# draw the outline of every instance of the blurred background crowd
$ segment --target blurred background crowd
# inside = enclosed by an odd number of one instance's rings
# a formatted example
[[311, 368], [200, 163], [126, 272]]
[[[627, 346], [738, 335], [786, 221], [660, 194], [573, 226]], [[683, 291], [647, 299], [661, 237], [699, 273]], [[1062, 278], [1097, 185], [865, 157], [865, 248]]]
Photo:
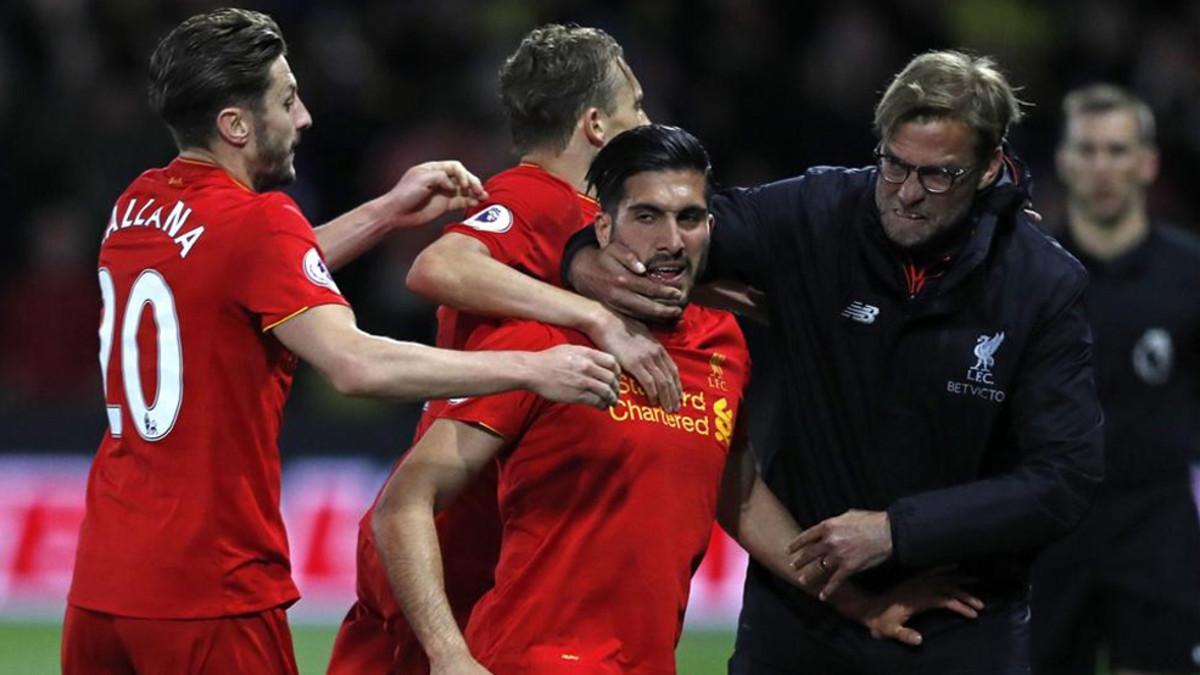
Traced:
[[[273, 14], [289, 42], [291, 63], [315, 122], [297, 155], [298, 182], [288, 190], [317, 224], [389, 188], [412, 163], [456, 157], [484, 178], [514, 161], [495, 91], [495, 72], [526, 30], [545, 21], [569, 21], [601, 27], [616, 36], [645, 89], [651, 119], [685, 126], [708, 144], [722, 185], [750, 184], [788, 176], [816, 164], [865, 165], [872, 160], [871, 107], [888, 79], [914, 54], [932, 48], [962, 48], [995, 56], [1028, 103], [1028, 118], [1009, 138], [1035, 172], [1035, 205], [1052, 229], [1062, 218], [1062, 196], [1052, 168], [1063, 92], [1098, 79], [1124, 84], [1147, 100], [1158, 116], [1163, 175], [1151, 191], [1150, 213], [1180, 225], [1194, 227], [1200, 198], [1192, 180], [1200, 163], [1200, 3], [1134, 3], [1118, 0], [911, 0], [811, 3], [740, 0], [639, 1], [629, 0], [379, 0], [354, 3], [325, 0], [246, 1], [244, 5]], [[169, 136], [145, 101], [146, 62], [157, 40], [183, 18], [225, 3], [202, 0], [7, 0], [0, 6], [0, 196], [6, 220], [0, 262], [0, 451], [91, 453], [104, 428], [95, 334], [100, 306], [94, 260], [114, 199], [141, 170], [167, 163], [175, 152]], [[301, 372], [288, 412], [282, 445], [285, 456], [334, 452], [393, 456], [406, 445], [419, 407], [339, 398], [312, 372]], [[433, 307], [405, 290], [404, 278], [414, 255], [440, 231], [437, 225], [399, 235], [337, 276], [366, 330], [432, 343]]]

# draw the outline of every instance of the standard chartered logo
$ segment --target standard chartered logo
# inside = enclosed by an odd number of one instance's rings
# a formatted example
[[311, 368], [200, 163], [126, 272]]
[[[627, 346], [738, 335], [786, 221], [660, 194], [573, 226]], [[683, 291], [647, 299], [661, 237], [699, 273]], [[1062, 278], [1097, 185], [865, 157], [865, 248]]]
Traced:
[[719, 398], [710, 405], [704, 391], [683, 393], [680, 413], [668, 413], [660, 407], [634, 402], [633, 397], [645, 398], [645, 393], [635, 381], [625, 375], [620, 376], [620, 397], [616, 404], [608, 409], [610, 417], [617, 422], [652, 422], [674, 429], [703, 436], [713, 436], [718, 442], [728, 445], [731, 440], [734, 426], [732, 410], [726, 398]]

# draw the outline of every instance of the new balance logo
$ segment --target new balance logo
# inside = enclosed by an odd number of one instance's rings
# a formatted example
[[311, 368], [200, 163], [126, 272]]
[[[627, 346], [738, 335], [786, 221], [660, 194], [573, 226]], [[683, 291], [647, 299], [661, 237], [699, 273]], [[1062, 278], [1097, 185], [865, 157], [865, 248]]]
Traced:
[[880, 311], [878, 307], [870, 305], [858, 301], [854, 301], [841, 312], [841, 316], [865, 324], [870, 324], [874, 322]]

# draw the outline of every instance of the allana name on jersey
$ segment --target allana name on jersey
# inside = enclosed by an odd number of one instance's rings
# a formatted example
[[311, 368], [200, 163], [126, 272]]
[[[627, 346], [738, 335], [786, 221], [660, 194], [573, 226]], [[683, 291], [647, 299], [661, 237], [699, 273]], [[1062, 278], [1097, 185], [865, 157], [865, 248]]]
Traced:
[[171, 238], [173, 242], [180, 246], [180, 257], [185, 258], [206, 229], [202, 225], [183, 231], [193, 209], [176, 200], [164, 217], [163, 211], [169, 207], [165, 204], [155, 206], [155, 198], [148, 198], [139, 207], [138, 198], [129, 200], [118, 223], [119, 203], [114, 206], [108, 227], [106, 228], [102, 242], [117, 231], [131, 227], [151, 227], [160, 231]]

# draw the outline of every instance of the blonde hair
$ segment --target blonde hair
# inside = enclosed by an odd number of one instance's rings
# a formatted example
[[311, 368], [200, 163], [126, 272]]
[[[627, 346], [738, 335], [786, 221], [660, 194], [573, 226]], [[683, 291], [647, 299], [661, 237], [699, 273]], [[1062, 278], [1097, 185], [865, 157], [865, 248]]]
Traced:
[[879, 138], [886, 140], [900, 124], [917, 119], [947, 118], [961, 121], [976, 131], [978, 138], [977, 154], [982, 158], [1001, 144], [1010, 127], [1022, 118], [1022, 101], [1017, 98], [1012, 87], [991, 58], [954, 51], [930, 51], [914, 57], [892, 80], [875, 109], [874, 126]]
[[1144, 145], [1155, 145], [1156, 127], [1154, 115], [1148, 104], [1143, 100], [1122, 87], [1106, 83], [1097, 83], [1069, 91], [1063, 99], [1063, 113], [1066, 120], [1081, 115], [1103, 113], [1117, 111], [1126, 111], [1133, 114], [1138, 127], [1139, 138]]

